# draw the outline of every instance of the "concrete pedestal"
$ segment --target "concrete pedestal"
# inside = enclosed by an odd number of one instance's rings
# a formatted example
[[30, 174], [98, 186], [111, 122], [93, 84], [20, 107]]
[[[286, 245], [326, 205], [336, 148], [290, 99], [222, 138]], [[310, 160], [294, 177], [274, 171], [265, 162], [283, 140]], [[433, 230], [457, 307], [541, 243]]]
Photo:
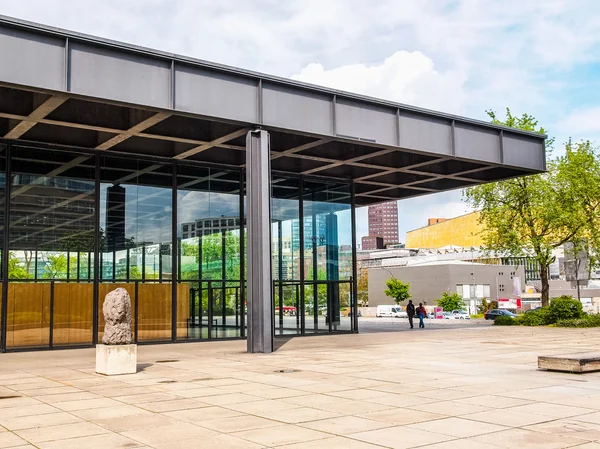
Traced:
[[582, 354], [575, 354], [559, 356], [538, 356], [538, 368], [547, 370], [574, 373], [584, 373], [600, 371], [600, 353], [586, 353]]
[[133, 344], [125, 345], [108, 345], [98, 344], [96, 347], [96, 372], [100, 374], [109, 375], [135, 374], [137, 371], [137, 345]]

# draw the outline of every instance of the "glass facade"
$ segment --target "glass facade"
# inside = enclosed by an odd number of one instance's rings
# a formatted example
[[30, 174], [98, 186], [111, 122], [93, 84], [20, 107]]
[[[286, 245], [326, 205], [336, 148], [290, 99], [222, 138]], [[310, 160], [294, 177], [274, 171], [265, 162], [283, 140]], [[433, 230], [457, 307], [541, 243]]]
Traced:
[[[1, 289], [0, 330], [2, 350], [89, 346], [101, 341], [104, 327], [102, 305], [106, 293], [120, 286], [128, 291], [132, 301], [132, 331], [136, 342], [193, 341], [221, 338], [245, 338], [247, 327], [245, 240], [246, 236], [244, 171], [209, 167], [199, 163], [126, 156], [111, 152], [96, 152], [0, 142], [0, 233]], [[327, 332], [356, 331], [353, 263], [356, 254], [352, 248], [354, 215], [352, 184], [272, 174], [272, 262], [275, 335], [299, 335]]]

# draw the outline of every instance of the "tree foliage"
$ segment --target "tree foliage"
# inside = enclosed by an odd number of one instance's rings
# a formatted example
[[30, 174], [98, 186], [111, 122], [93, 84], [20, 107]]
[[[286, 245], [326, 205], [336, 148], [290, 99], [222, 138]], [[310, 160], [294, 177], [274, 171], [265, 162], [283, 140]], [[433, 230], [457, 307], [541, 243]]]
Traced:
[[465, 304], [463, 300], [459, 294], [455, 292], [453, 293], [443, 292], [441, 297], [437, 301], [437, 305], [443, 308], [444, 311], [463, 310], [465, 309]]
[[[542, 305], [547, 306], [549, 302], [548, 272], [550, 264], [554, 262], [553, 249], [573, 240], [580, 249], [583, 245], [590, 255], [597, 254], [600, 246], [600, 161], [595, 149], [589, 141], [574, 142], [567, 141], [563, 155], [547, 160], [547, 172], [540, 174], [481, 185], [467, 189], [465, 193], [466, 201], [474, 208], [480, 210], [480, 222], [485, 230], [482, 236], [487, 251], [516, 256], [531, 256], [539, 263], [542, 286]], [[501, 122], [491, 110], [488, 114], [494, 123], [542, 134], [546, 132], [531, 115], [524, 114], [520, 117], [513, 116], [508, 108], [506, 119]]]
[[385, 290], [385, 294], [394, 299], [397, 305], [411, 297], [410, 292], [410, 283], [405, 283], [395, 278], [391, 278], [386, 281], [387, 289]]

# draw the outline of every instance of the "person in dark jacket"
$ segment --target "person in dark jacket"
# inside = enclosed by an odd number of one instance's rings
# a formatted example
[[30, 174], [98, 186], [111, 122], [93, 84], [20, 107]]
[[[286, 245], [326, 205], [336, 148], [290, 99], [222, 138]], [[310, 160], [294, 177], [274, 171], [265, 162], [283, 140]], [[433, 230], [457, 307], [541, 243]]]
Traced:
[[419, 303], [419, 307], [416, 310], [417, 315], [419, 319], [419, 328], [423, 328], [425, 327], [424, 323], [424, 319], [427, 313], [425, 307], [423, 307], [422, 303]]
[[411, 330], [412, 329], [414, 328], [413, 323], [413, 318], [415, 314], [415, 307], [411, 299], [409, 302], [406, 308], [406, 310], [410, 326]]

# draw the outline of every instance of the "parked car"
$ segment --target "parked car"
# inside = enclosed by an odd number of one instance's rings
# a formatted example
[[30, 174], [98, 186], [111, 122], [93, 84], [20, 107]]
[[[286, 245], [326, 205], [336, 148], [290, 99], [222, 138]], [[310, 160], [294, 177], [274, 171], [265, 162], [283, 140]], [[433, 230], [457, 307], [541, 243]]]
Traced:
[[388, 317], [403, 318], [407, 318], [408, 316], [405, 310], [402, 309], [402, 307], [398, 306], [382, 305], [377, 306], [376, 315], [378, 317]]
[[450, 312], [442, 312], [443, 318], [444, 319], [456, 319], [456, 317]]
[[542, 307], [540, 306], [535, 308], [525, 311], [527, 312], [524, 313], [528, 313], [540, 310]]
[[471, 319], [470, 314], [463, 310], [453, 310], [452, 313], [455, 319]]
[[484, 314], [484, 318], [487, 320], [494, 320], [498, 317], [501, 316], [505, 316], [513, 318], [517, 318], [517, 315], [507, 310], [501, 309], [492, 309], [494, 310], [489, 310]]

